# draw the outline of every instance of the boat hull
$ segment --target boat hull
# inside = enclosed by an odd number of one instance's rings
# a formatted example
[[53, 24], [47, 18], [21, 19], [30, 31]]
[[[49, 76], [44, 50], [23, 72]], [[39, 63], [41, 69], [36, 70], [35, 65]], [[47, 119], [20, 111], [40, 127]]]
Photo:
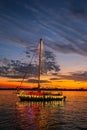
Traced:
[[18, 94], [18, 98], [19, 97], [21, 101], [65, 101], [66, 97], [61, 95], [55, 95], [57, 96], [53, 95], [47, 95], [39, 96], [31, 95], [33, 96], [29, 95], [23, 95], [25, 94], [22, 95]]

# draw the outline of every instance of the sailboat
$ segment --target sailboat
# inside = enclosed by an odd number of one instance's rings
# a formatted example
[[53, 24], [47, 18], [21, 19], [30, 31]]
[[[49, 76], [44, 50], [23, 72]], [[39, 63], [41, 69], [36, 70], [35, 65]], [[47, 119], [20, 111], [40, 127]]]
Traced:
[[42, 54], [42, 48], [43, 44], [42, 39], [40, 39], [39, 46], [39, 55], [38, 60], [39, 58], [38, 67], [38, 81], [37, 90], [33, 90], [26, 93], [23, 91], [22, 91], [17, 94], [21, 101], [65, 101], [66, 97], [67, 96], [63, 96], [62, 92], [58, 92], [57, 94], [48, 93], [44, 91], [40, 90], [41, 83], [40, 82], [41, 72], [41, 68]]

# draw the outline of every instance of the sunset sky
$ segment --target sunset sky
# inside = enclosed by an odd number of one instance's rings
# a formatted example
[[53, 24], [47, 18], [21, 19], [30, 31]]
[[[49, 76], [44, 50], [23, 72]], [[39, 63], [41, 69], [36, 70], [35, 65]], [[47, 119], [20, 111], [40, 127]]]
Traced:
[[[48, 57], [52, 59], [51, 60], [50, 65], [48, 65], [49, 68], [46, 74], [42, 76], [42, 80], [43, 86], [49, 87], [70, 88], [87, 88], [87, 0], [0, 0], [0, 87], [15, 87], [19, 86], [27, 67], [30, 62], [30, 56], [32, 56], [31, 52], [35, 49], [41, 37], [43, 39], [44, 49], [47, 52], [46, 57], [48, 54]], [[35, 82], [34, 77], [30, 77], [31, 73], [33, 75], [31, 71], [30, 70], [29, 73], [24, 84], [24, 86], [31, 86], [35, 85]], [[31, 66], [31, 70], [33, 70], [33, 74], [34, 72], [34, 66]]]

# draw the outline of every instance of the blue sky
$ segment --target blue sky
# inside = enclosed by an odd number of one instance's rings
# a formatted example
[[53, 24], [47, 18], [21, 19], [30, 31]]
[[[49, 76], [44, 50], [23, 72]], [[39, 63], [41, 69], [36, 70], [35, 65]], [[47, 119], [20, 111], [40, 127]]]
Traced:
[[38, 43], [40, 38], [42, 38], [45, 45], [52, 51], [56, 54], [56, 60], [60, 67], [60, 73], [68, 73], [68, 74], [72, 72], [78, 74], [81, 72], [86, 74], [87, 72], [87, 67], [86, 69], [87, 63], [87, 1], [85, 0], [0, 0], [0, 53], [1, 63], [6, 58], [9, 60], [17, 60], [26, 59], [26, 55], [25, 53], [26, 49], [32, 46], [33, 45], [34, 46]]

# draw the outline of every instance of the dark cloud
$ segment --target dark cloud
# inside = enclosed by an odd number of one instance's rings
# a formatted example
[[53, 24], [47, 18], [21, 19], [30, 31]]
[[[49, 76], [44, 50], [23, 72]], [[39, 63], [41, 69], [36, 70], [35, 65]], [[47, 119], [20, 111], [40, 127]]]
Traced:
[[60, 78], [63, 79], [70, 80], [79, 81], [83, 82], [83, 81], [87, 82], [87, 71], [83, 71], [85, 72], [78, 72], [72, 73], [68, 75], [61, 75]]
[[[32, 56], [35, 56], [30, 58], [31, 54], [32, 51], [27, 50], [29, 51], [25, 52], [27, 57], [28, 57], [30, 62], [28, 63], [23, 63], [22, 61], [16, 60], [9, 60], [5, 58], [1, 58], [0, 72], [0, 76], [4, 77], [13, 78], [24, 78], [28, 79], [27, 78], [36, 76], [37, 78], [38, 70], [38, 62], [36, 62], [38, 57], [37, 58], [37, 54]], [[44, 55], [44, 59], [43, 57], [42, 62], [41, 74], [47, 74], [45, 73], [53, 71], [54, 74], [56, 71], [56, 73], [60, 71], [60, 66], [57, 64], [56, 63], [55, 55], [51, 52], [50, 51], [46, 51]], [[45, 64], [45, 69], [44, 67]]]
[[73, 80], [78, 81], [87, 81], [87, 71], [83, 72], [73, 73], [72, 76]]
[[[15, 61], [11, 60], [11, 61], [6, 59], [6, 61], [6, 62], [4, 62], [5, 64], [1, 65], [0, 68], [0, 76], [4, 77], [13, 78], [22, 78], [27, 66], [26, 64], [22, 63], [19, 61]], [[5, 59], [2, 60], [3, 62]], [[6, 63], [7, 62], [7, 63], [6, 65]]]
[[47, 70], [47, 72], [50, 71], [54, 70], [52, 71], [56, 72], [59, 72], [60, 71], [60, 67], [56, 62], [56, 58], [54, 54], [55, 53], [53, 53], [49, 51], [45, 51], [44, 53], [43, 62], [43, 63], [45, 66], [44, 72], [45, 71]]
[[[38, 80], [34, 79], [30, 79], [28, 80], [27, 81], [27, 82], [32, 83], [38, 83]], [[40, 80], [40, 83], [49, 83], [51, 81], [45, 80]]]
[[60, 78], [50, 78], [50, 80], [60, 80]]
[[[43, 51], [42, 61], [41, 65], [42, 63], [41, 67], [42, 65], [41, 71], [42, 75], [43, 73], [47, 73], [49, 70], [49, 72], [53, 70], [55, 72], [59, 72], [60, 71], [60, 67], [56, 62], [56, 58], [53, 52], [46, 50], [48, 51]], [[31, 50], [27, 48], [26, 55], [28, 57], [30, 57], [31, 54], [30, 53]], [[35, 53], [34, 57], [35, 57], [35, 61], [33, 62], [38, 62], [36, 59], [38, 59], [38, 53]], [[35, 50], [36, 52], [37, 50], [38, 49]], [[32, 50], [34, 51], [34, 49]], [[33, 59], [31, 60], [33, 61]], [[34, 63], [34, 64], [35, 64], [36, 63]]]
[[5, 64], [5, 65], [9, 64], [10, 61], [6, 58], [2, 57], [0, 57], [0, 64]]
[[57, 82], [62, 82], [62, 80], [73, 80], [79, 82], [80, 81], [81, 82], [85, 82], [83, 81], [87, 82], [87, 71], [79, 71], [81, 72], [76, 72], [70, 73], [67, 75], [62, 75], [64, 74], [61, 75], [57, 73], [57, 75], [52, 75], [56, 77], [50, 78], [50, 80], [59, 81]]
[[6, 65], [6, 64], [2, 66], [0, 66], [0, 76], [4, 77], [13, 78], [23, 78], [26, 73], [26, 77], [25, 78], [29, 77], [31, 75], [32, 77], [35, 73], [36, 75], [36, 66], [32, 65], [34, 64], [29, 64], [29, 65], [26, 63], [22, 63], [21, 61], [17, 60], [16, 61], [12, 60]]

